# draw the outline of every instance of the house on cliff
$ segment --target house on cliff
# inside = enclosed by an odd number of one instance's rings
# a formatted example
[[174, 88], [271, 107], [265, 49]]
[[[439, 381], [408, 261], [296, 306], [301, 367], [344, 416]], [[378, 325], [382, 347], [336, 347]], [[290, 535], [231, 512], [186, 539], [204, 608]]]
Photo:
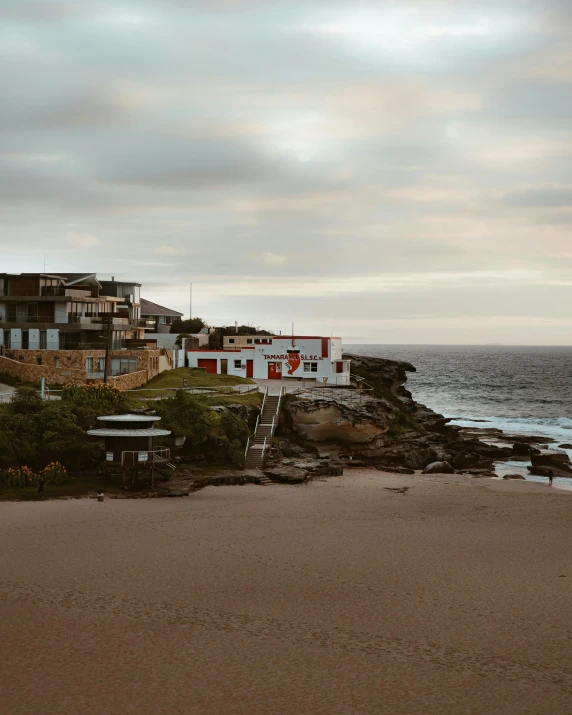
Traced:
[[[147, 340], [138, 309], [138, 295], [131, 293], [129, 299], [122, 289], [114, 289], [111, 282], [99, 281], [95, 273], [32, 273], [14, 274], [2, 273], [0, 277], [0, 371], [25, 380], [36, 381], [43, 377], [49, 382], [64, 383], [79, 383], [102, 380], [104, 375], [106, 349], [109, 349], [108, 375], [118, 384], [133, 386], [144, 383], [159, 372], [159, 352], [155, 343]], [[129, 283], [130, 287], [139, 287], [137, 283]]]
[[211, 350], [204, 348], [194, 349], [187, 352], [188, 367], [202, 368], [211, 373], [272, 380], [309, 379], [318, 383], [343, 386], [350, 384], [350, 361], [342, 358], [343, 350], [341, 338], [335, 337], [307, 336], [262, 336], [238, 334], [224, 337], [223, 350]]

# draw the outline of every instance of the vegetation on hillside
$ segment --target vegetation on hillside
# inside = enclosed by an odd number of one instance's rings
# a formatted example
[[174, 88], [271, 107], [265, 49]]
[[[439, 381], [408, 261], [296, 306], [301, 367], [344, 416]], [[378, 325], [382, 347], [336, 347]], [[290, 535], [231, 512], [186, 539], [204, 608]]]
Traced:
[[[119, 393], [114, 388], [97, 390], [88, 386], [76, 387], [65, 391], [60, 401], [42, 401], [37, 390], [25, 386], [17, 388], [12, 402], [0, 405], [0, 498], [20, 498], [16, 493], [20, 488], [30, 499], [37, 484], [38, 475], [43, 471], [46, 483], [57, 488], [57, 494], [67, 494], [64, 487], [69, 476], [86, 484], [87, 474], [95, 474], [101, 463], [101, 454], [98, 442], [86, 432], [98, 425], [97, 417], [103, 414], [117, 414], [128, 411], [132, 406], [126, 393]], [[212, 464], [231, 464], [240, 468], [244, 463], [244, 451], [251, 430], [246, 422], [230, 410], [212, 410], [213, 403], [219, 405], [235, 404], [240, 401], [237, 397], [226, 396], [202, 397], [179, 390], [170, 398], [152, 402], [152, 407], [162, 419], [161, 425], [172, 431], [172, 437], [185, 437], [185, 442], [178, 454], [191, 461], [207, 461]], [[260, 403], [260, 393], [244, 396], [241, 410]], [[75, 482], [70, 492], [76, 494], [80, 488]], [[167, 443], [172, 445], [172, 438], [167, 438]], [[90, 490], [94, 489], [94, 484], [90, 482]]]
[[265, 336], [270, 336], [274, 333], [262, 329], [243, 325], [237, 327], [233, 325], [234, 326], [229, 326], [217, 328], [209, 335], [209, 349], [223, 349], [223, 336], [231, 336], [237, 334], [242, 335]]
[[170, 333], [183, 333], [194, 334], [199, 333], [202, 328], [206, 325], [204, 321], [201, 318], [197, 317], [191, 319], [183, 320], [179, 319], [175, 319], [170, 328]]

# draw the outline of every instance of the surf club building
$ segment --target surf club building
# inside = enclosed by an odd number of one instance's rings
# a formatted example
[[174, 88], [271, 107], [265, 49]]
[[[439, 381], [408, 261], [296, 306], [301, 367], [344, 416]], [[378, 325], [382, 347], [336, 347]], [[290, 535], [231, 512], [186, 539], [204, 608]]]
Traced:
[[308, 379], [328, 385], [350, 385], [350, 361], [342, 359], [342, 339], [334, 337], [300, 336], [291, 337], [281, 336], [248, 336], [234, 335], [224, 337], [223, 350], [194, 349], [187, 352], [188, 366], [192, 368], [202, 368], [212, 374], [226, 374], [248, 378], [277, 380], [300, 379]]

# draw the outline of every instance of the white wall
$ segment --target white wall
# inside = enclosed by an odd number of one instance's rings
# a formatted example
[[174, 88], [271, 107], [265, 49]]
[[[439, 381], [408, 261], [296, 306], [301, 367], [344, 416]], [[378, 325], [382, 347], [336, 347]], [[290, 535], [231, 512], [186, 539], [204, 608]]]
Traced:
[[47, 349], [58, 350], [59, 348], [59, 329], [47, 329]]
[[[329, 384], [349, 384], [349, 362], [344, 362], [344, 372], [336, 373], [336, 363], [341, 360], [342, 350], [342, 340], [337, 340], [328, 346], [328, 357], [322, 356], [322, 342], [320, 338], [296, 339], [296, 346], [300, 351], [300, 366], [289, 376], [288, 371], [288, 350], [292, 347], [291, 338], [274, 338], [271, 345], [257, 345], [252, 348], [244, 348], [237, 352], [216, 352], [205, 350], [187, 352], [190, 367], [198, 367], [199, 359], [217, 359], [217, 372], [221, 371], [220, 359], [226, 359], [228, 363], [227, 374], [246, 377], [246, 360], [253, 360], [253, 377], [259, 379], [268, 379], [268, 364], [272, 362], [282, 363], [282, 379], [314, 379], [322, 382], [326, 377]], [[316, 372], [304, 370], [304, 363], [311, 363], [316, 365]], [[241, 367], [235, 367], [235, 361], [240, 361]]]
[[34, 350], [40, 349], [40, 329], [29, 329], [29, 349]]
[[22, 341], [22, 333], [21, 329], [10, 329], [11, 337], [11, 349], [20, 349]]

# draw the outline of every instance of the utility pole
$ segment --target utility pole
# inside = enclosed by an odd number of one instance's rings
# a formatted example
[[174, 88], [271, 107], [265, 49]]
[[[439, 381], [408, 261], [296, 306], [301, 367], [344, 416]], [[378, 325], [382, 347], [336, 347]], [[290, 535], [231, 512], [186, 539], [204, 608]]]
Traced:
[[189, 307], [189, 319], [192, 319], [192, 299], [193, 285], [191, 281], [190, 283], [190, 288]]
[[105, 385], [108, 379], [109, 367], [109, 354], [111, 346], [112, 326], [112, 316], [108, 314], [107, 327], [106, 347], [105, 352], [104, 377], [103, 381]]

